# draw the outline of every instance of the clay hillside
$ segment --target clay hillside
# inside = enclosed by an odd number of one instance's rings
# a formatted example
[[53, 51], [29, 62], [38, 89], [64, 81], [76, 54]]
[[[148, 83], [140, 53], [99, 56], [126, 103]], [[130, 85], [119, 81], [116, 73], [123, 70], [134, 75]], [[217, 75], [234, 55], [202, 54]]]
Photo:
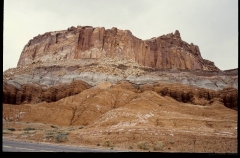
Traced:
[[[213, 62], [202, 58], [199, 47], [193, 44], [189, 44], [181, 39], [179, 31], [146, 40], [142, 40], [136, 37], [128, 30], [120, 30], [116, 28], [108, 29], [102, 27], [79, 26], [60, 31], [49, 32], [36, 36], [26, 44], [21, 54], [17, 67], [9, 69], [3, 72], [3, 139], [22, 139], [31, 141], [59, 143], [59, 132], [64, 139], [62, 143], [79, 145], [101, 148], [121, 149], [135, 151], [193, 152], [237, 152], [237, 124], [238, 102], [238, 69], [223, 71], [216, 67]], [[33, 131], [27, 133], [21, 130], [31, 127]]]

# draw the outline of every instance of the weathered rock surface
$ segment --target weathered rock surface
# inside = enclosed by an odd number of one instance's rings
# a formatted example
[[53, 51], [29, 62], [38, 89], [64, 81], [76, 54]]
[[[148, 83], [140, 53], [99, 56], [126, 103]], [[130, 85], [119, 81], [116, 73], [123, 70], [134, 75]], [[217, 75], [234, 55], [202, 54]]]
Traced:
[[49, 88], [43, 85], [33, 84], [24, 84], [18, 89], [12, 85], [7, 83], [3, 83], [3, 103], [12, 104], [23, 104], [30, 103], [34, 104], [42, 102], [54, 102], [63, 98], [77, 94], [81, 92], [86, 89], [90, 88], [91, 86], [80, 80], [77, 80], [68, 85], [64, 84], [56, 86], [53, 86]]
[[147, 91], [154, 91], [158, 93], [159, 95], [164, 96], [168, 96], [173, 98], [180, 102], [193, 104], [194, 105], [201, 105], [206, 106], [204, 105], [210, 104], [217, 100], [221, 102], [227, 107], [236, 110], [238, 110], [238, 90], [234, 88], [231, 87], [225, 88], [222, 90], [216, 91], [203, 88], [195, 88], [191, 86], [189, 86], [178, 84], [168, 84], [158, 83], [160, 84], [156, 84], [152, 85], [148, 84], [142, 86], [138, 89], [142, 92]]
[[237, 69], [233, 70], [225, 71], [199, 71], [172, 69], [159, 69], [148, 67], [142, 66], [137, 63], [133, 61], [125, 60], [120, 60], [109, 58], [103, 58], [101, 59], [92, 59], [64, 60], [53, 64], [50, 62], [44, 63], [40, 62], [24, 66], [20, 66], [5, 71], [3, 75], [4, 81], [15, 86], [15, 87], [20, 88], [22, 84], [33, 83], [37, 83], [43, 85], [50, 86], [54, 86], [63, 83], [69, 84], [75, 80], [81, 80], [93, 86], [94, 86], [104, 81], [108, 81], [112, 83], [116, 83], [123, 80], [126, 80], [134, 84], [141, 85], [148, 83], [156, 83], [160, 82], [175, 83], [180, 83], [194, 86], [204, 88], [215, 90], [220, 90], [226, 87], [233, 87], [238, 89], [238, 73]]
[[[202, 88], [198, 88], [190, 86], [179, 84], [165, 84], [167, 83], [150, 84], [148, 83], [141, 86], [135, 86], [126, 81], [122, 81], [113, 86], [110, 82], [103, 82], [93, 88], [102, 89], [107, 89], [113, 87], [116, 89], [113, 91], [117, 91], [120, 89], [124, 89], [128, 91], [131, 91], [135, 93], [142, 93], [146, 91], [153, 91], [162, 96], [168, 96], [180, 102], [193, 104], [196, 105], [205, 105], [210, 104], [217, 100], [223, 103], [227, 107], [238, 111], [238, 93], [237, 89], [229, 87], [219, 91], [216, 91]], [[11, 85], [6, 83], [3, 86], [3, 96], [4, 98], [3, 103], [11, 104], [34, 103], [34, 104], [45, 101], [49, 103], [50, 102], [54, 102], [66, 97], [74, 95], [80, 93], [85, 90], [91, 88], [87, 84], [80, 80], [76, 80], [78, 81], [74, 81], [69, 85], [53, 86], [49, 88], [42, 86], [30, 84], [23, 85], [20, 89], [17, 89]], [[101, 103], [103, 101], [97, 100]]]
[[119, 60], [130, 60], [135, 61], [141, 65], [156, 68], [165, 69], [174, 68], [192, 70], [196, 70], [219, 71], [219, 69], [215, 66], [213, 62], [206, 60], [202, 58], [198, 46], [187, 43], [181, 39], [179, 31], [176, 30], [174, 34], [172, 33], [147, 40], [142, 40], [136, 37], [128, 30], [120, 30], [116, 28], [106, 29], [104, 27], [78, 26], [77, 28], [73, 27], [69, 28], [66, 30], [52, 32], [48, 32], [42, 35], [39, 35], [30, 40], [25, 46], [21, 54], [18, 64], [18, 66], [26, 65], [37, 62], [50, 62], [48, 61], [56, 62], [60, 60], [79, 59], [97, 59], [106, 57], [111, 58], [115, 58]]

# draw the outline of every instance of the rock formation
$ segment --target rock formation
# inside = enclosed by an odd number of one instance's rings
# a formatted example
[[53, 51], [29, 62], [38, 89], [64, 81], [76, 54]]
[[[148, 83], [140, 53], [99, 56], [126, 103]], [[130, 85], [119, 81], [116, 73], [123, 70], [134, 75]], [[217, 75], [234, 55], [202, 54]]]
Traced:
[[36, 104], [42, 102], [54, 102], [63, 98], [77, 94], [89, 88], [90, 88], [90, 86], [84, 82], [80, 80], [77, 80], [72, 82], [72, 83], [68, 85], [64, 84], [58, 86], [54, 86], [49, 88], [44, 85], [32, 84], [25, 84], [19, 89], [18, 89], [12, 85], [7, 83], [3, 83], [3, 103], [12, 104], [19, 104], [26, 103], [31, 104], [29, 103]]
[[[153, 91], [162, 96], [168, 96], [180, 102], [193, 104], [196, 105], [203, 105], [210, 104], [214, 102], [214, 100], [218, 100], [227, 107], [238, 111], [238, 91], [234, 88], [225, 88], [222, 90], [217, 91], [201, 88], [197, 88], [180, 84], [168, 84], [164, 83], [152, 84], [146, 84], [134, 88], [133, 85], [126, 81], [122, 81], [114, 85], [116, 91], [124, 89], [130, 91], [137, 93], [142, 93], [146, 91]], [[89, 85], [80, 80], [76, 80], [69, 85], [65, 85], [55, 86], [48, 88], [44, 86], [35, 85], [31, 84], [27, 84], [23, 85], [20, 89], [17, 89], [13, 86], [7, 83], [3, 84], [3, 103], [12, 104], [32, 103], [34, 104], [42, 102], [48, 102], [48, 103], [57, 101], [63, 98], [74, 95], [80, 93], [85, 90], [89, 89], [90, 87]], [[104, 89], [108, 88], [112, 86], [110, 82], [104, 82], [99, 85], [95, 86], [95, 88]]]
[[[78, 28], [72, 27], [67, 30], [50, 32], [34, 37], [24, 48], [16, 68], [12, 68], [3, 72], [3, 98], [2, 102], [3, 120], [3, 138], [26, 140], [34, 140], [40, 142], [55, 142], [59, 135], [67, 135], [68, 144], [81, 143], [96, 146], [116, 148], [121, 147], [146, 149], [152, 151], [158, 149], [164, 152], [173, 152], [177, 151], [184, 152], [237, 152], [238, 80], [238, 68], [229, 70], [221, 71], [212, 62], [202, 58], [198, 46], [184, 42], [181, 38], [179, 31], [147, 40], [138, 39], [127, 30], [123, 31], [116, 28], [109, 29], [77, 26]], [[28, 131], [20, 132], [30, 127], [35, 130], [30, 135]]]
[[120, 30], [114, 27], [111, 29], [106, 29], [103, 27], [98, 27], [94, 28], [90, 26], [78, 26], [77, 28], [73, 27], [69, 28], [66, 30], [52, 32], [48, 32], [42, 35], [39, 35], [30, 40], [25, 46], [21, 54], [18, 64], [18, 66], [26, 65], [41, 61], [42, 62], [51, 61], [55, 62], [60, 60], [79, 59], [97, 59], [106, 57], [111, 58], [115, 58], [119, 60], [130, 60], [135, 61], [141, 65], [161, 69], [170, 69], [175, 68], [180, 69], [195, 70], [218, 71], [220, 70], [215, 66], [213, 62], [206, 60], [202, 58], [198, 46], [187, 43], [181, 39], [179, 31], [177, 29], [174, 34], [172, 33], [147, 40], [142, 40], [136, 37], [128, 30]]
[[[23, 50], [16, 68], [9, 69], [3, 73], [3, 103], [12, 104], [36, 104], [42, 102], [55, 102], [64, 98], [70, 96], [80, 93], [92, 87], [110, 87], [113, 85], [123, 87], [131, 91], [135, 93], [142, 93], [146, 90], [153, 91], [162, 96], [167, 96], [173, 98], [177, 101], [197, 105], [203, 105], [210, 104], [217, 100], [227, 107], [237, 110], [238, 96], [238, 69], [222, 71], [215, 66], [213, 62], [203, 59], [201, 56], [198, 46], [184, 42], [181, 38], [179, 31], [147, 40], [143, 40], [136, 38], [129, 30], [118, 30], [117, 28], [107, 29], [99, 27], [95, 28], [88, 26], [83, 27], [79, 26], [77, 28], [73, 27], [62, 31], [49, 32], [38, 36], [29, 41]], [[107, 81], [109, 84], [98, 85]], [[129, 84], [119, 84], [123, 81]]]

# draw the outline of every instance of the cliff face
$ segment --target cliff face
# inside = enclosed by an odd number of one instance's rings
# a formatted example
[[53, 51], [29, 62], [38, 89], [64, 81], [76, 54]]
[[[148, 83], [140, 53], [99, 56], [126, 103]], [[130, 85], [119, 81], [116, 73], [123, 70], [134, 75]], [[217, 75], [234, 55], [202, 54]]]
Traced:
[[141, 65], [151, 67], [162, 69], [169, 69], [173, 68], [195, 70], [218, 71], [219, 69], [215, 66], [213, 62], [203, 59], [201, 56], [198, 46], [184, 42], [181, 38], [178, 30], [172, 33], [148, 40], [142, 40], [136, 37], [128, 30], [118, 30], [117, 28], [107, 29], [100, 27], [94, 28], [90, 26], [79, 26], [76, 28], [72, 27], [62, 31], [48, 32], [42, 35], [39, 35], [30, 40], [23, 50], [19, 59], [18, 66], [21, 66], [40, 61], [45, 62], [50, 61], [55, 62], [61, 60], [95, 58], [102, 58], [106, 57], [111, 58], [115, 58], [121, 60], [131, 60], [135, 61]]

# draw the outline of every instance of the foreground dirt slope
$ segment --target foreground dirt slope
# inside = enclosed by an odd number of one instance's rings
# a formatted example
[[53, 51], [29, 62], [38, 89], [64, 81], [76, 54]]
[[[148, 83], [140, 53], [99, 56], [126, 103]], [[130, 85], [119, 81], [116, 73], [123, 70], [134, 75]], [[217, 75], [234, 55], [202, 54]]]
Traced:
[[[48, 137], [48, 133], [68, 132], [68, 140], [64, 143], [71, 144], [79, 144], [87, 146], [119, 148], [140, 151], [154, 151], [154, 149], [158, 151], [209, 152], [237, 152], [237, 111], [227, 108], [217, 98], [209, 101], [203, 98], [198, 99], [199, 103], [205, 102], [201, 105], [196, 102], [194, 106], [191, 102], [184, 103], [166, 95], [161, 94], [157, 91], [152, 90], [150, 86], [144, 86], [137, 90], [131, 84], [124, 82], [114, 85], [106, 82], [94, 87], [83, 91], [79, 94], [64, 98], [56, 102], [46, 103], [17, 105], [3, 104], [3, 117], [4, 115], [3, 129], [14, 127], [20, 130], [24, 128], [34, 126], [36, 130], [35, 133], [25, 134], [21, 131], [14, 131], [10, 134], [5, 134], [3, 138], [12, 139], [25, 139], [34, 140], [40, 142], [54, 142], [54, 138]], [[58, 128], [54, 128], [49, 125], [55, 125]], [[158, 89], [156, 85], [155, 89]], [[17, 123], [11, 122], [11, 120]]]

